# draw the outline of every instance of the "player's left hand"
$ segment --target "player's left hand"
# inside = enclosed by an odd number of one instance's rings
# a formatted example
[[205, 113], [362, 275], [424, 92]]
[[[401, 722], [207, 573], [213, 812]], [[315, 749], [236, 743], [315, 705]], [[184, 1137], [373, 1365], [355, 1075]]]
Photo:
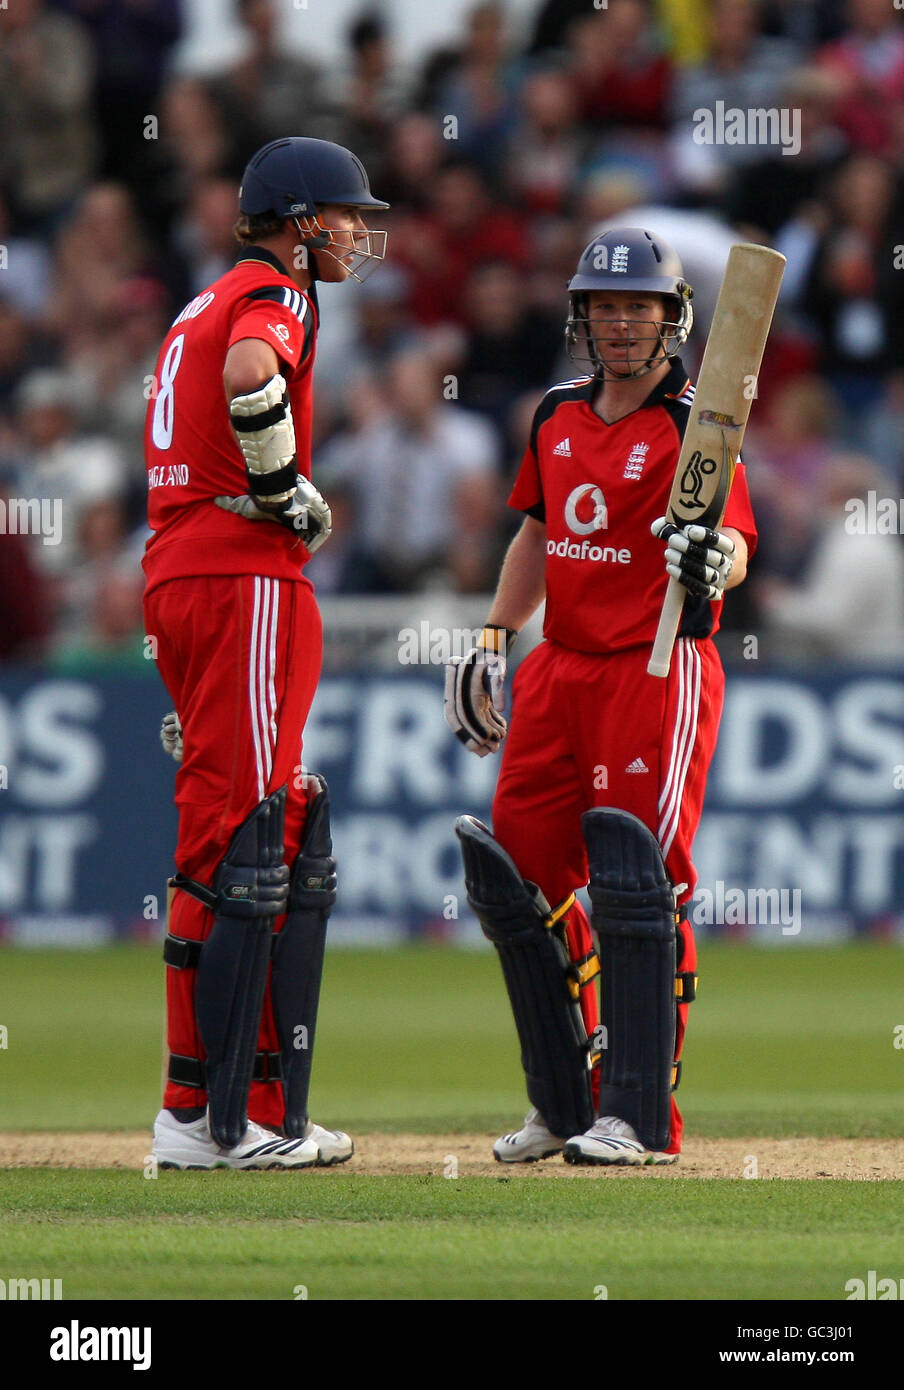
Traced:
[[507, 723], [502, 714], [505, 705], [504, 690], [506, 659], [502, 653], [480, 647], [472, 649], [464, 658], [454, 658], [446, 665], [444, 711], [446, 722], [466, 748], [482, 758], [498, 750], [507, 731]]
[[181, 724], [177, 713], [173, 711], [163, 717], [160, 733], [161, 742], [165, 752], [172, 756], [176, 762], [182, 763], [183, 758], [183, 736]]
[[651, 526], [652, 535], [668, 542], [665, 557], [667, 573], [694, 595], [714, 600], [722, 599], [726, 582], [732, 571], [736, 544], [727, 534], [693, 523], [680, 528], [661, 516]]
[[318, 489], [306, 479], [299, 478], [293, 495], [286, 501], [274, 506], [264, 506], [261, 499], [251, 494], [235, 497], [218, 496], [215, 501], [218, 506], [251, 521], [274, 521], [295, 532], [304, 543], [311, 555], [330, 537], [332, 525], [331, 510]]

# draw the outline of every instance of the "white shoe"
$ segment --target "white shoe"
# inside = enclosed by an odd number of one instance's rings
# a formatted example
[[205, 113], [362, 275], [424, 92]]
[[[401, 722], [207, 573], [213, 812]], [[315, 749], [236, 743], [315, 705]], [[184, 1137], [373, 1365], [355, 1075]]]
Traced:
[[523, 1128], [519, 1131], [504, 1135], [497, 1140], [493, 1147], [494, 1158], [498, 1161], [511, 1163], [518, 1162], [531, 1162], [551, 1156], [562, 1151], [565, 1140], [552, 1134], [537, 1109], [532, 1109], [526, 1117]]
[[318, 1146], [317, 1166], [329, 1166], [347, 1161], [354, 1154], [354, 1143], [349, 1135], [341, 1131], [330, 1131], [308, 1120], [305, 1132], [305, 1142], [312, 1141]]
[[598, 1119], [586, 1133], [569, 1139], [564, 1148], [565, 1161], [572, 1164], [631, 1165], [657, 1165], [678, 1162], [678, 1154], [653, 1151], [646, 1149], [629, 1123], [615, 1116], [605, 1116]]
[[161, 1110], [155, 1120], [152, 1153], [160, 1168], [175, 1169], [212, 1169], [220, 1167], [239, 1169], [297, 1169], [315, 1165], [319, 1159], [318, 1144], [312, 1139], [287, 1139], [250, 1121], [240, 1143], [232, 1149], [221, 1149], [212, 1138], [206, 1115], [191, 1123], [182, 1124], [167, 1110]]

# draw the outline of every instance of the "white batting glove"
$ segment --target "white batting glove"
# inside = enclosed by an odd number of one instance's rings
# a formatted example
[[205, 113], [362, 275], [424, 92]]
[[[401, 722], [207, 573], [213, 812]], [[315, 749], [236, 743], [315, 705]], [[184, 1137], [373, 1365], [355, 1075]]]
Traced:
[[160, 731], [160, 739], [165, 752], [172, 756], [176, 762], [181, 763], [183, 759], [183, 740], [181, 724], [177, 713], [174, 711], [167, 714], [163, 719]]
[[653, 535], [668, 542], [665, 557], [667, 573], [694, 595], [714, 600], [722, 599], [726, 582], [732, 571], [736, 544], [727, 534], [693, 523], [680, 528], [665, 517], [660, 517], [650, 526]]
[[505, 705], [504, 684], [506, 673], [506, 647], [511, 648], [515, 634], [503, 628], [485, 628], [479, 645], [462, 658], [455, 658], [446, 665], [445, 676], [444, 716], [448, 725], [467, 749], [481, 757], [498, 750], [507, 731], [507, 723], [502, 714]]
[[332, 525], [331, 510], [318, 489], [306, 479], [298, 478], [297, 485], [289, 500], [275, 505], [263, 504], [262, 499], [250, 494], [232, 498], [219, 495], [215, 500], [217, 506], [249, 520], [275, 522], [295, 532], [305, 544], [311, 555], [330, 537]]

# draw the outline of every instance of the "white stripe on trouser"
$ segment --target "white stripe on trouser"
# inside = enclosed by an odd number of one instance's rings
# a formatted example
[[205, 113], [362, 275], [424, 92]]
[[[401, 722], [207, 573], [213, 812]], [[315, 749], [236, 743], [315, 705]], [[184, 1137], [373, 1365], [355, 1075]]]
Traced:
[[279, 580], [269, 580], [272, 586], [272, 596], [269, 653], [269, 670], [268, 693], [269, 720], [272, 751], [274, 755], [277, 741], [275, 675], [276, 667], [276, 644], [278, 621], [279, 599]]
[[257, 714], [260, 721], [265, 774], [264, 779], [265, 787], [268, 782], [272, 768], [267, 701], [267, 658], [269, 646], [269, 624], [271, 597], [271, 581], [264, 578], [261, 582], [263, 598], [260, 635], [258, 649], [257, 688]]
[[249, 710], [255, 753], [258, 799], [263, 801], [271, 775], [277, 736], [275, 678], [279, 596], [279, 582], [273, 579], [254, 577], [254, 600], [249, 658]]
[[684, 787], [695, 743], [701, 690], [701, 658], [692, 639], [680, 639], [677, 645], [679, 656], [679, 685], [678, 704], [670, 764], [659, 802], [660, 818], [658, 837], [664, 859], [669, 853], [679, 822]]
[[257, 718], [256, 689], [257, 649], [260, 625], [261, 579], [254, 578], [254, 602], [249, 659], [249, 703], [252, 734], [255, 751], [257, 778], [258, 801], [263, 800], [264, 788], [261, 729]]

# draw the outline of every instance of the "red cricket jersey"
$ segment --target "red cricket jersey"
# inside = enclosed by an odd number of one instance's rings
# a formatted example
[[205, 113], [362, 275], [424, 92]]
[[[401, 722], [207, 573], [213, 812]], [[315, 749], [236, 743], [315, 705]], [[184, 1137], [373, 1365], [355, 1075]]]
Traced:
[[145, 453], [148, 481], [148, 521], [153, 531], [143, 561], [148, 591], [171, 578], [221, 574], [252, 574], [281, 579], [299, 579], [309, 555], [302, 541], [287, 528], [268, 521], [253, 522], [215, 506], [215, 496], [240, 496], [248, 491], [244, 459], [232, 430], [222, 375], [227, 351], [234, 342], [253, 337], [272, 344], [280, 360], [280, 371], [286, 379], [294, 423], [299, 474], [309, 477], [312, 410], [312, 374], [318, 318], [315, 290], [301, 292], [271, 251], [249, 246], [233, 268], [192, 301], [177, 316], [162, 344], [155, 371], [156, 397], [149, 402], [145, 430]]
[[[694, 389], [677, 357], [668, 373], [637, 410], [610, 426], [591, 408], [597, 381], [587, 377], [551, 388], [535, 413], [530, 441], [508, 503], [547, 525], [545, 637], [580, 652], [604, 652], [653, 643], [668, 579], [663, 563], [664, 547], [650, 532], [651, 522], [665, 514]], [[742, 462], [738, 463], [723, 524], [742, 533], [752, 556], [758, 539]], [[680, 636], [706, 637], [718, 629], [722, 603], [687, 595]]]

